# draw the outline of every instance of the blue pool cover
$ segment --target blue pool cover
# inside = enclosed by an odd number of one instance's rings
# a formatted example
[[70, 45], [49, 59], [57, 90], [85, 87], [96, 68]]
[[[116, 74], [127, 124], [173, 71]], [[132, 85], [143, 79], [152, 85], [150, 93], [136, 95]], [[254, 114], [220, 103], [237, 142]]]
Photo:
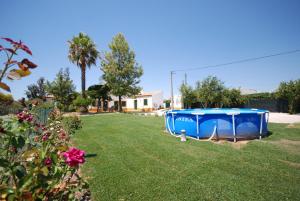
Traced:
[[197, 139], [215, 137], [213, 138], [228, 139], [235, 139], [233, 140], [244, 138], [258, 138], [268, 134], [268, 130], [267, 125], [268, 123], [269, 111], [260, 109], [253, 109], [225, 108], [219, 109], [217, 108], [210, 109], [195, 109], [175, 110], [171, 110], [166, 112], [166, 117], [165, 121], [167, 130], [172, 134], [177, 135], [181, 134], [182, 130], [186, 131], [186, 135]]

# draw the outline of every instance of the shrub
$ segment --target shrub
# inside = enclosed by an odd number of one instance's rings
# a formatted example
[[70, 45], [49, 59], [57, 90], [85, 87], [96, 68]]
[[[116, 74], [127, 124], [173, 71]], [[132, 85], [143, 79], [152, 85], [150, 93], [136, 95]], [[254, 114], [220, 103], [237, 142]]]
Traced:
[[203, 80], [196, 83], [196, 87], [194, 88], [185, 84], [181, 84], [180, 91], [182, 96], [182, 100], [185, 108], [197, 107], [201, 107], [201, 106], [205, 108], [210, 107], [241, 107], [245, 103], [245, 99], [243, 98], [239, 89], [230, 89], [226, 87], [223, 82], [216, 77], [209, 76]]
[[13, 97], [11, 96], [13, 95], [8, 94], [4, 94], [0, 92], [0, 105], [9, 105], [13, 103], [14, 101]]
[[48, 109], [53, 110], [54, 108], [55, 107], [53, 102], [43, 102], [41, 103], [40, 103], [32, 108], [34, 110]]
[[78, 130], [82, 128], [82, 123], [79, 117], [77, 116], [70, 116], [66, 117], [63, 117], [62, 120], [62, 124], [64, 129], [70, 136], [74, 134], [76, 131], [77, 130]]
[[18, 112], [22, 111], [23, 107], [19, 102], [15, 101], [14, 100], [12, 96], [13, 95], [0, 93], [0, 115], [15, 114], [19, 113]]
[[79, 96], [73, 101], [73, 105], [75, 105], [78, 111], [83, 112], [87, 112], [87, 108], [92, 102], [92, 100], [88, 98], [83, 98], [82, 96]]
[[77, 107], [82, 107], [80, 106], [86, 107], [90, 105], [92, 101], [90, 100], [92, 99], [86, 98], [81, 97], [83, 96], [78, 96], [73, 102], [73, 104]]
[[42, 125], [38, 123], [35, 116], [27, 111], [23, 111], [17, 115], [2, 121], [0, 125], [0, 188], [1, 198], [5, 200], [81, 200], [82, 194], [78, 195], [75, 192], [88, 192], [88, 185], [78, 174], [79, 165], [84, 163], [84, 151], [79, 150], [71, 146], [68, 133], [63, 128], [61, 121], [61, 117], [54, 112], [50, 116], [47, 125]]
[[293, 114], [294, 113], [300, 112], [300, 79], [296, 80], [292, 80], [288, 82], [281, 82], [276, 92], [276, 95], [277, 97], [282, 99], [288, 101], [288, 107], [289, 113]]

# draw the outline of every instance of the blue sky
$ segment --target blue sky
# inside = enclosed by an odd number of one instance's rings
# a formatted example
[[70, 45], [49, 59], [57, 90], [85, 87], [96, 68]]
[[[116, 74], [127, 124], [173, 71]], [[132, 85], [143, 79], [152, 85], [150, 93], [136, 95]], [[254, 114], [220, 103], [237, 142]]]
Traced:
[[[300, 0], [258, 0], [244, 1], [240, 0], [174, 1], [142, 1], [138, 0], [134, 1], [58, 0], [45, 1], [21, 0], [2, 0], [0, 4], [0, 36], [24, 41], [33, 50], [33, 55], [30, 59], [39, 65], [38, 69], [33, 70], [32, 75], [21, 80], [11, 82], [7, 81], [10, 85], [15, 98], [23, 97], [27, 85], [33, 83], [42, 76], [49, 80], [53, 80], [60, 68], [70, 67], [72, 80], [73, 79], [78, 91], [80, 90], [80, 70], [67, 59], [68, 47], [67, 41], [80, 32], [87, 33], [95, 42], [101, 52], [108, 50], [108, 44], [114, 35], [120, 32], [124, 34], [131, 47], [136, 53], [136, 60], [144, 67], [144, 74], [141, 80], [141, 85], [145, 91], [162, 89], [166, 98], [170, 95], [169, 76], [171, 69], [199, 67], [252, 57], [266, 55], [300, 48]], [[187, 72], [188, 83], [194, 85], [196, 81], [200, 80], [209, 75], [214, 75], [225, 82], [227, 87], [238, 87], [254, 89], [261, 91], [274, 91], [280, 82], [300, 78], [300, 53], [251, 62], [233, 65], [221, 68]], [[99, 60], [97, 66], [93, 66], [87, 73], [87, 86], [98, 83], [101, 75]], [[184, 73], [176, 73], [174, 78], [175, 94], [184, 77]]]

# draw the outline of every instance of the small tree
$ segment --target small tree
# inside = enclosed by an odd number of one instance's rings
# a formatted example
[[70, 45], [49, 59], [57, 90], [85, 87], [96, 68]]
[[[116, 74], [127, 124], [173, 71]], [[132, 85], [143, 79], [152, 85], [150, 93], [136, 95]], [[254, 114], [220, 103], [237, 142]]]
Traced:
[[32, 84], [28, 86], [27, 87], [27, 91], [25, 93], [28, 99], [33, 99], [38, 98], [44, 101], [45, 101], [46, 97], [46, 85], [45, 80], [42, 76], [41, 78], [39, 78], [36, 84]]
[[245, 102], [245, 100], [241, 94], [241, 91], [238, 89], [226, 89], [228, 88], [224, 89], [222, 97], [222, 102], [220, 107], [242, 107]]
[[180, 88], [180, 90], [182, 97], [182, 101], [184, 105], [184, 108], [191, 108], [192, 104], [198, 101], [197, 100], [197, 99], [194, 89], [190, 86], [183, 83]]
[[143, 75], [143, 70], [141, 66], [136, 62], [135, 58], [135, 54], [133, 50], [131, 50], [124, 36], [119, 33], [114, 37], [112, 41], [109, 45], [111, 52], [106, 52], [101, 62], [101, 69], [103, 72], [103, 78], [110, 89], [112, 94], [118, 97], [119, 101], [118, 106], [118, 111], [121, 112], [122, 110], [122, 106], [121, 102], [123, 96], [128, 96], [137, 95], [141, 89], [138, 85], [140, 81], [139, 78]]
[[203, 104], [205, 108], [208, 107], [220, 107], [221, 105], [223, 94], [224, 88], [225, 90], [224, 83], [218, 79], [217, 78], [217, 77], [210, 76], [201, 81], [202, 82], [198, 81], [196, 84], [196, 87], [195, 92], [197, 96], [198, 101], [199, 101]]
[[66, 111], [72, 102], [76, 97], [75, 87], [72, 80], [70, 79], [69, 70], [67, 67], [65, 70], [61, 69], [60, 70], [56, 76], [55, 80], [51, 82], [47, 82], [47, 90], [50, 94], [54, 95], [54, 98], [59, 104], [60, 109]]
[[73, 105], [76, 106], [77, 110], [78, 111], [82, 113], [84, 113], [88, 112], [88, 107], [92, 102], [93, 101], [89, 98], [85, 98], [80, 95], [79, 96], [78, 95], [74, 101], [73, 99]]
[[288, 105], [289, 113], [295, 113], [300, 112], [300, 79], [298, 79], [298, 80], [286, 82], [281, 82], [278, 88], [276, 93], [278, 98], [280, 98], [288, 101]]
[[109, 87], [106, 85], [93, 85], [89, 87], [87, 92], [88, 96], [92, 98], [93, 99], [98, 99], [97, 104], [97, 113], [99, 110], [100, 101], [102, 100], [102, 106], [103, 106], [105, 101], [110, 99], [109, 93], [110, 91]]

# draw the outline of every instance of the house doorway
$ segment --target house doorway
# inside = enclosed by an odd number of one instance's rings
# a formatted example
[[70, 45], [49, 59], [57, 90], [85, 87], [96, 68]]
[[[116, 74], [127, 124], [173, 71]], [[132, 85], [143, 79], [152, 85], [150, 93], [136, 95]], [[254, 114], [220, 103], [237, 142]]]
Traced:
[[137, 100], [134, 100], [134, 109], [137, 110]]

